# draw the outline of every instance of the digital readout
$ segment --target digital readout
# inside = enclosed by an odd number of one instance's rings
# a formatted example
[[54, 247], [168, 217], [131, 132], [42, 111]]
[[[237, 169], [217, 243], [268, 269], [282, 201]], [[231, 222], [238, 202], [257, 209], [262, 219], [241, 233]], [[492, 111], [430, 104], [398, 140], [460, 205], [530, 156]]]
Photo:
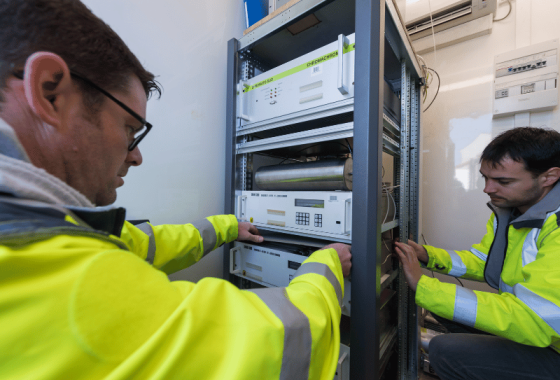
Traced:
[[295, 206], [298, 207], [321, 208], [324, 208], [324, 200], [304, 199], [295, 199]]

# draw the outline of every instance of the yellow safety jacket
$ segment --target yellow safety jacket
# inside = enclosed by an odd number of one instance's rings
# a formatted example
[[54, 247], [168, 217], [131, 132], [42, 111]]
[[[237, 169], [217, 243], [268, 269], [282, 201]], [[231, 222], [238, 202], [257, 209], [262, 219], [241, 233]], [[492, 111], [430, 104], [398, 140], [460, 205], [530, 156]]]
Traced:
[[543, 199], [520, 216], [515, 209], [501, 208], [488, 204], [493, 212], [486, 226], [487, 231], [480, 244], [474, 244], [470, 250], [452, 251], [426, 246], [429, 257], [427, 268], [456, 277], [486, 282], [492, 287], [499, 290], [499, 294], [472, 290], [452, 284], [441, 282], [434, 278], [422, 276], [417, 286], [416, 297], [417, 304], [441, 316], [520, 343], [540, 347], [551, 347], [560, 353], [560, 185], [556, 185]]
[[166, 379], [245, 379], [333, 379], [336, 367], [339, 348], [339, 328], [343, 287], [341, 264], [335, 251], [331, 249], [316, 252], [305, 261], [288, 287], [244, 291], [221, 279], [206, 278], [196, 283], [178, 281], [170, 282], [166, 275], [195, 263], [212, 250], [237, 238], [237, 220], [231, 215], [213, 216], [194, 224], [153, 226], [148, 223], [136, 227], [124, 221], [124, 209], [96, 210], [74, 210], [44, 203], [0, 197], [0, 379]]

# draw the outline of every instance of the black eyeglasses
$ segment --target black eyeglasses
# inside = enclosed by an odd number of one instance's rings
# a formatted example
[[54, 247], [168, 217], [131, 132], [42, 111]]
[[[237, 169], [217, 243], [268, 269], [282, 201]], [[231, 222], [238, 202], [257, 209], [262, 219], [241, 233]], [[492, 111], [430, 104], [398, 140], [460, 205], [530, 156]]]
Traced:
[[[123, 103], [117, 99], [108, 92], [101, 88], [91, 81], [84, 77], [71, 71], [71, 76], [78, 78], [99, 91], [113, 101], [122, 108], [126, 111], [133, 117], [137, 120], [142, 123], [142, 126], [134, 131], [133, 134], [134, 137], [131, 143], [129, 144], [128, 149], [130, 151], [134, 150], [136, 147], [149, 132], [152, 128], [152, 125], [139, 115]], [[17, 78], [23, 80], [24, 78], [24, 71], [19, 71], [12, 74]]]

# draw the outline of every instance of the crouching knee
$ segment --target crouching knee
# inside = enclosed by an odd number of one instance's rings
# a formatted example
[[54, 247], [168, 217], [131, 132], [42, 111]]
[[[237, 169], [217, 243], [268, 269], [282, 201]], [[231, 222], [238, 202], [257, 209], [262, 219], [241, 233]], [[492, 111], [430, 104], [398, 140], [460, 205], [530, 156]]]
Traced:
[[452, 336], [454, 334], [444, 334], [433, 337], [429, 344], [429, 360], [436, 373], [443, 379], [448, 378], [455, 370], [453, 363], [453, 359], [455, 355], [455, 350], [457, 349], [456, 344]]

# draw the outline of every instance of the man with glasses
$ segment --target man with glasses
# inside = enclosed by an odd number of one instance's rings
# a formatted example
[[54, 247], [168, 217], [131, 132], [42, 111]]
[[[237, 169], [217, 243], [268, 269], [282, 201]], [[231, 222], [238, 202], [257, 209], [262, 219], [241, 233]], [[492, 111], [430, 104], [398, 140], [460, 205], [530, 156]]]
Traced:
[[152, 74], [146, 71], [120, 38], [78, 0], [0, 0], [0, 379], [42, 378], [63, 379], [268, 379], [333, 378], [338, 358], [340, 310], [343, 293], [343, 276], [349, 276], [351, 256], [348, 245], [334, 244], [309, 256], [287, 288], [242, 291], [220, 279], [203, 279], [197, 284], [182, 281], [170, 282], [166, 274], [185, 268], [224, 243], [236, 240], [263, 241], [251, 223], [238, 223], [233, 215], [212, 216], [194, 224], [153, 226], [149, 222], [136, 227], [125, 221], [125, 209], [106, 207], [116, 200], [116, 188], [122, 186], [129, 168], [143, 163], [138, 144], [153, 127], [145, 119], [148, 94], [161, 91]]

